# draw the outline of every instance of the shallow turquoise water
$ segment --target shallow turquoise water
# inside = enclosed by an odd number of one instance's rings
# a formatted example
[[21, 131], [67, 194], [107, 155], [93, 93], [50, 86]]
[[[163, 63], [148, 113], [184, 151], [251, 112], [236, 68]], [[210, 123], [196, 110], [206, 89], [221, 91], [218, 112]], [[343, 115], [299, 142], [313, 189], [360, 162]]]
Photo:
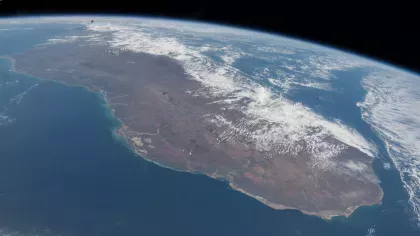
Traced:
[[[6, 108], [2, 112], [15, 121], [0, 127], [0, 227], [6, 231], [26, 233], [43, 232], [49, 235], [184, 235], [338, 235], [346, 236], [367, 235], [372, 227], [377, 235], [420, 235], [419, 229], [413, 227], [406, 210], [407, 196], [403, 190], [397, 173], [393, 170], [385, 171], [380, 160], [375, 162], [375, 169], [380, 177], [385, 193], [382, 206], [361, 207], [349, 219], [341, 218], [327, 221], [292, 210], [276, 211], [228, 187], [226, 183], [203, 176], [169, 170], [145, 161], [131, 153], [122, 141], [116, 140], [112, 133], [119, 123], [111, 117], [100, 96], [78, 87], [71, 87], [10, 72], [10, 61], [2, 59], [0, 63], [0, 107]], [[39, 37], [26, 38], [21, 47], [8, 48], [0, 47], [0, 54], [14, 53], [27, 49], [54, 34], [61, 33], [60, 27], [38, 30]], [[9, 101], [37, 83], [18, 103]], [[9, 38], [0, 37], [0, 45], [10, 45]], [[332, 115], [338, 109], [330, 109]], [[328, 112], [328, 103], [323, 111]], [[15, 80], [19, 83], [6, 84]]]

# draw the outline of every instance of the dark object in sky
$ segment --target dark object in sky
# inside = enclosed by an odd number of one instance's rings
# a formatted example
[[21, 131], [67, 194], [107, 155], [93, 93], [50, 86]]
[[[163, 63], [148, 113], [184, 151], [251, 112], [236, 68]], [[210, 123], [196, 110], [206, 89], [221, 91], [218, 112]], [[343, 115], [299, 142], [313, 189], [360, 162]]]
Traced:
[[95, 22], [93, 21], [95, 20], [91, 20], [91, 23]]

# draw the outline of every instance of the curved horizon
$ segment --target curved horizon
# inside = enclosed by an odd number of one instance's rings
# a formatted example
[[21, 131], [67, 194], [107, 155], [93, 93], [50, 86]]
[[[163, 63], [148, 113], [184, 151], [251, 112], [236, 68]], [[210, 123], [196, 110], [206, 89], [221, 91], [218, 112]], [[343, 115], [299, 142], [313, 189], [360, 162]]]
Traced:
[[370, 61], [390, 69], [420, 77], [420, 71], [416, 71], [406, 67], [403, 65], [396, 65], [381, 58], [376, 58], [372, 55], [364, 54], [335, 46], [320, 41], [316, 41], [300, 37], [297, 37], [280, 32], [264, 30], [264, 29], [255, 28], [232, 24], [219, 22], [211, 22], [203, 20], [189, 19], [185, 19], [172, 17], [145, 15], [127, 14], [110, 14], [106, 13], [102, 14], [87, 14], [81, 13], [71, 14], [73, 13], [65, 14], [59, 14], [50, 13], [46, 14], [33, 14], [21, 16], [10, 16], [0, 17], [0, 24], [2, 19], [23, 18], [59, 18], [64, 16], [93, 18], [122, 18], [145, 19], [151, 20], [172, 21], [182, 23], [189, 23], [203, 25], [215, 26], [228, 29], [233, 29], [253, 33], [257, 33], [263, 35], [277, 38], [281, 38], [301, 43], [319, 47], [325, 49], [357, 57], [364, 60]]

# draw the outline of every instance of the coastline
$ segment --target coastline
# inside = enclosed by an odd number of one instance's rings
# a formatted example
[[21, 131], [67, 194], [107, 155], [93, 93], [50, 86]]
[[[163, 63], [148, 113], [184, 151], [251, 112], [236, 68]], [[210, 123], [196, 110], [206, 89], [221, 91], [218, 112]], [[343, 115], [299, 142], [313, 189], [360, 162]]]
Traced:
[[107, 114], [112, 115], [113, 119], [117, 120], [119, 124], [113, 127], [112, 133], [114, 137], [118, 139], [118, 141], [123, 141], [126, 146], [135, 154], [145, 160], [161, 167], [173, 170], [179, 172], [185, 172], [197, 175], [204, 175], [213, 179], [224, 182], [226, 181], [231, 188], [248, 196], [257, 200], [270, 208], [278, 210], [296, 210], [307, 215], [317, 216], [326, 220], [330, 220], [334, 217], [339, 216], [349, 217], [355, 210], [362, 206], [370, 206], [380, 204], [384, 195], [382, 187], [378, 184], [381, 191], [381, 194], [375, 203], [371, 204], [365, 204], [348, 208], [345, 212], [335, 211], [309, 212], [293, 207], [271, 202], [261, 197], [250, 193], [245, 190], [238, 187], [233, 183], [226, 179], [204, 173], [190, 171], [186, 169], [179, 169], [161, 164], [148, 158], [137, 151], [135, 147], [125, 135], [121, 131], [122, 128], [127, 127], [121, 119], [114, 115], [113, 109], [110, 104], [105, 93], [101, 89], [89, 87], [82, 85], [76, 85], [70, 84], [57, 80], [46, 79], [37, 77], [22, 71], [16, 71], [15, 65], [16, 63], [16, 59], [10, 56], [0, 56], [0, 57], [11, 61], [11, 70], [15, 73], [23, 74], [41, 80], [61, 83], [66, 86], [71, 86], [80, 87], [101, 96], [104, 102], [105, 108], [107, 110]]
[[269, 201], [259, 196], [254, 195], [236, 186], [230, 182], [229, 181], [229, 186], [236, 191], [242, 192], [244, 194], [259, 201], [260, 202], [269, 207], [276, 210], [296, 210], [304, 214], [319, 217], [325, 220], [333, 220], [334, 217], [344, 217], [348, 218], [350, 216], [359, 208], [365, 206], [370, 206], [379, 205], [383, 202], [381, 200], [383, 196], [383, 192], [381, 187], [381, 193], [380, 201], [377, 203], [372, 204], [360, 205], [352, 207], [347, 208], [347, 211], [343, 212], [337, 211], [329, 211], [313, 212], [305, 211], [295, 207], [289, 206], [284, 205], [276, 203], [272, 203]]
[[0, 56], [0, 58], [2, 58], [10, 61], [11, 63], [11, 71], [16, 73], [20, 73], [21, 72], [17, 72], [15, 68], [16, 59], [14, 59], [14, 58], [7, 55], [4, 55]]

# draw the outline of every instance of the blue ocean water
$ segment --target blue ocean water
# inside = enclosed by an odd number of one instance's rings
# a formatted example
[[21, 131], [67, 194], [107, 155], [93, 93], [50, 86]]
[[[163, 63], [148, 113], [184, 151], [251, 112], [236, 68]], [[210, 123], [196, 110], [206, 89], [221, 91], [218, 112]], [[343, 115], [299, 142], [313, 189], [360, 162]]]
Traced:
[[[205, 176], [173, 171], [143, 160], [131, 152], [122, 141], [114, 137], [113, 132], [119, 124], [111, 115], [100, 95], [79, 87], [69, 87], [61, 84], [11, 72], [11, 62], [5, 59], [0, 59], [0, 108], [4, 107], [4, 113], [15, 121], [0, 127], [0, 228], [0, 232], [19, 232], [24, 235], [32, 235], [38, 232], [48, 235], [237, 235], [340, 235], [344, 236], [367, 235], [374, 229], [376, 235], [419, 235], [418, 229], [413, 227], [406, 210], [407, 197], [402, 188], [398, 175], [393, 169], [385, 171], [380, 161], [375, 161], [375, 169], [381, 180], [385, 193], [382, 206], [362, 207], [348, 218], [337, 218], [327, 221], [292, 210], [274, 210], [257, 201], [229, 188], [227, 183], [211, 179]], [[56, 25], [50, 29], [33, 26], [38, 36], [21, 38], [21, 46], [14, 45], [12, 49], [2, 45], [11, 45], [10, 38], [0, 37], [0, 54], [4, 55], [25, 50], [54, 34], [61, 33], [60, 26]], [[351, 90], [352, 98], [335, 99], [335, 104], [325, 103], [319, 110], [328, 116], [339, 116], [347, 123], [346, 116], [337, 109], [340, 105], [360, 100], [364, 91], [357, 90], [356, 81], [352, 80], [353, 86], [338, 83], [334, 86], [341, 86]], [[314, 95], [306, 93], [295, 96], [310, 104]], [[10, 100], [35, 85], [39, 84], [22, 96], [19, 103]], [[360, 121], [349, 120], [356, 129], [365, 129]], [[366, 135], [375, 135], [366, 130]], [[16, 37], [22, 34], [16, 30]]]

